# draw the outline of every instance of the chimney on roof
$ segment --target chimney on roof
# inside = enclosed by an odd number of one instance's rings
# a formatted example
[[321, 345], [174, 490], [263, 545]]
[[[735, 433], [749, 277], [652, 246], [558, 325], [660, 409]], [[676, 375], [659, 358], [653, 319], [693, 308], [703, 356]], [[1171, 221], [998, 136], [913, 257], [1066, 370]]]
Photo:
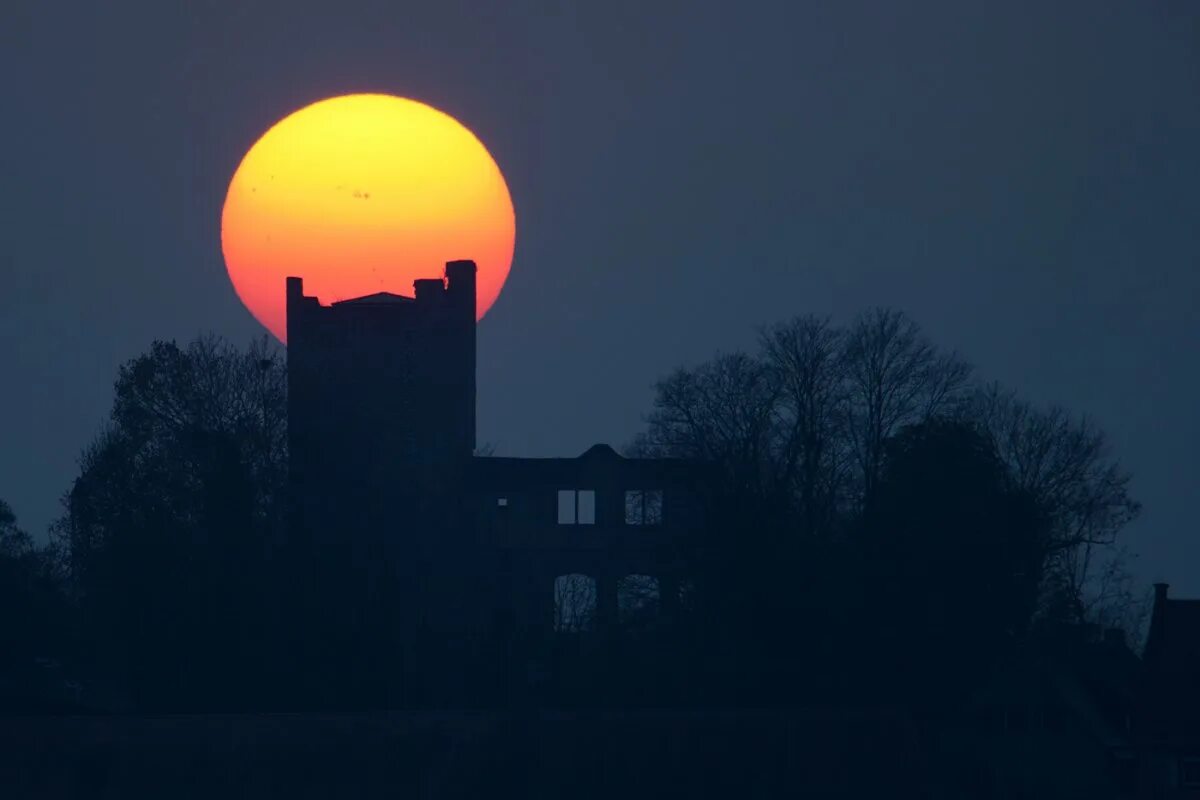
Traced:
[[1154, 599], [1149, 630], [1143, 654], [1143, 659], [1154, 660], [1161, 649], [1166, 636], [1165, 623], [1169, 584], [1164, 582], [1154, 583]]
[[414, 281], [414, 294], [416, 302], [420, 304], [432, 304], [440, 301], [445, 290], [444, 280], [440, 279], [419, 279]]
[[1164, 582], [1154, 583], [1155, 601], [1156, 606], [1167, 599], [1169, 584]]
[[475, 262], [471, 260], [448, 261], [445, 266], [445, 273], [448, 297], [454, 306], [461, 309], [461, 313], [468, 314], [473, 323], [475, 319], [477, 302], [476, 297], [476, 278], [477, 268]]

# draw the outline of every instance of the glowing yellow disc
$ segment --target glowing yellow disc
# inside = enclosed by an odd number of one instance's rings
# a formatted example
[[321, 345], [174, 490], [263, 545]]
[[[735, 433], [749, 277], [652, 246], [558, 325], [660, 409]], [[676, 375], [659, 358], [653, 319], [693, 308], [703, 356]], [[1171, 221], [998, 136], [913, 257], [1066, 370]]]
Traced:
[[482, 318], [499, 294], [510, 270], [515, 240], [515, 214], [505, 179], [485, 147], [469, 130], [449, 116], [422, 103], [393, 96], [364, 94], [338, 97], [308, 105], [274, 125], [249, 150], [232, 178], [222, 213], [222, 247], [227, 269], [236, 291], [251, 313], [281, 341], [285, 340], [285, 277], [298, 276], [305, 280], [305, 292], [327, 303], [382, 291], [411, 295], [413, 279], [439, 276], [446, 260], [471, 259], [477, 263], [478, 318]]

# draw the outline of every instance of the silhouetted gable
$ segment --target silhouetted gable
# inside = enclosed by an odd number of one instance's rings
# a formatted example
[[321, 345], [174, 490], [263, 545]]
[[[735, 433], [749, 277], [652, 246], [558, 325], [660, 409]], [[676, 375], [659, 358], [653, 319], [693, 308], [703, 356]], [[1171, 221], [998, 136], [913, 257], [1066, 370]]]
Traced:
[[604, 459], [611, 460], [617, 460], [622, 458], [612, 447], [604, 443], [599, 443], [592, 446], [580, 456], [581, 459], [598, 460]]
[[1150, 636], [1154, 643], [1152, 648], [1149, 642], [1147, 646], [1155, 668], [1172, 672], [1181, 671], [1200, 676], [1200, 600], [1185, 600], [1167, 599], [1160, 618], [1155, 619]]
[[576, 482], [601, 473], [615, 472], [636, 483], [641, 481], [677, 483], [694, 479], [698, 473], [698, 464], [684, 459], [664, 458], [629, 458], [622, 456], [607, 444], [596, 444], [577, 457], [522, 458], [489, 456], [474, 457], [470, 472], [478, 488], [533, 484], [553, 485]]
[[1154, 607], [1144, 655], [1143, 711], [1145, 720], [1153, 730], [1160, 734], [1175, 733], [1186, 734], [1189, 739], [1200, 739], [1200, 600], [1181, 600], [1168, 598], [1166, 584], [1157, 584]]
[[380, 292], [370, 295], [339, 301], [332, 303], [333, 306], [358, 305], [384, 305], [407, 304], [415, 302], [414, 298], [387, 292]]
[[1148, 666], [1154, 670], [1189, 670], [1200, 674], [1200, 600], [1167, 598], [1167, 584], [1158, 584], [1145, 653]]

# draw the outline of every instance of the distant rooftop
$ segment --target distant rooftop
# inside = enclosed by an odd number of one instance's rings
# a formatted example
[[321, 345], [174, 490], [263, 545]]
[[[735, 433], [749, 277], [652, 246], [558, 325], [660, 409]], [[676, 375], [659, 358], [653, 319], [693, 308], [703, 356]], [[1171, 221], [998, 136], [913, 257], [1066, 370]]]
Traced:
[[333, 306], [350, 305], [384, 305], [405, 304], [414, 302], [414, 298], [387, 292], [379, 292], [373, 294], [332, 303]]

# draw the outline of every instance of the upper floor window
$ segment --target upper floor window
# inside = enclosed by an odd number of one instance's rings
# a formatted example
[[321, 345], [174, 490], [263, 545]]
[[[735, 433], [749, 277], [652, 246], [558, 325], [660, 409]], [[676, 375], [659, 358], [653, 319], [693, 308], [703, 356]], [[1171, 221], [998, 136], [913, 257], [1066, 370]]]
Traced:
[[563, 525], [581, 524], [588, 525], [595, 524], [595, 513], [596, 503], [594, 490], [569, 490], [558, 490], [558, 524]]
[[626, 490], [625, 495], [625, 525], [658, 525], [662, 523], [663, 513], [663, 491], [655, 489], [656, 490]]

